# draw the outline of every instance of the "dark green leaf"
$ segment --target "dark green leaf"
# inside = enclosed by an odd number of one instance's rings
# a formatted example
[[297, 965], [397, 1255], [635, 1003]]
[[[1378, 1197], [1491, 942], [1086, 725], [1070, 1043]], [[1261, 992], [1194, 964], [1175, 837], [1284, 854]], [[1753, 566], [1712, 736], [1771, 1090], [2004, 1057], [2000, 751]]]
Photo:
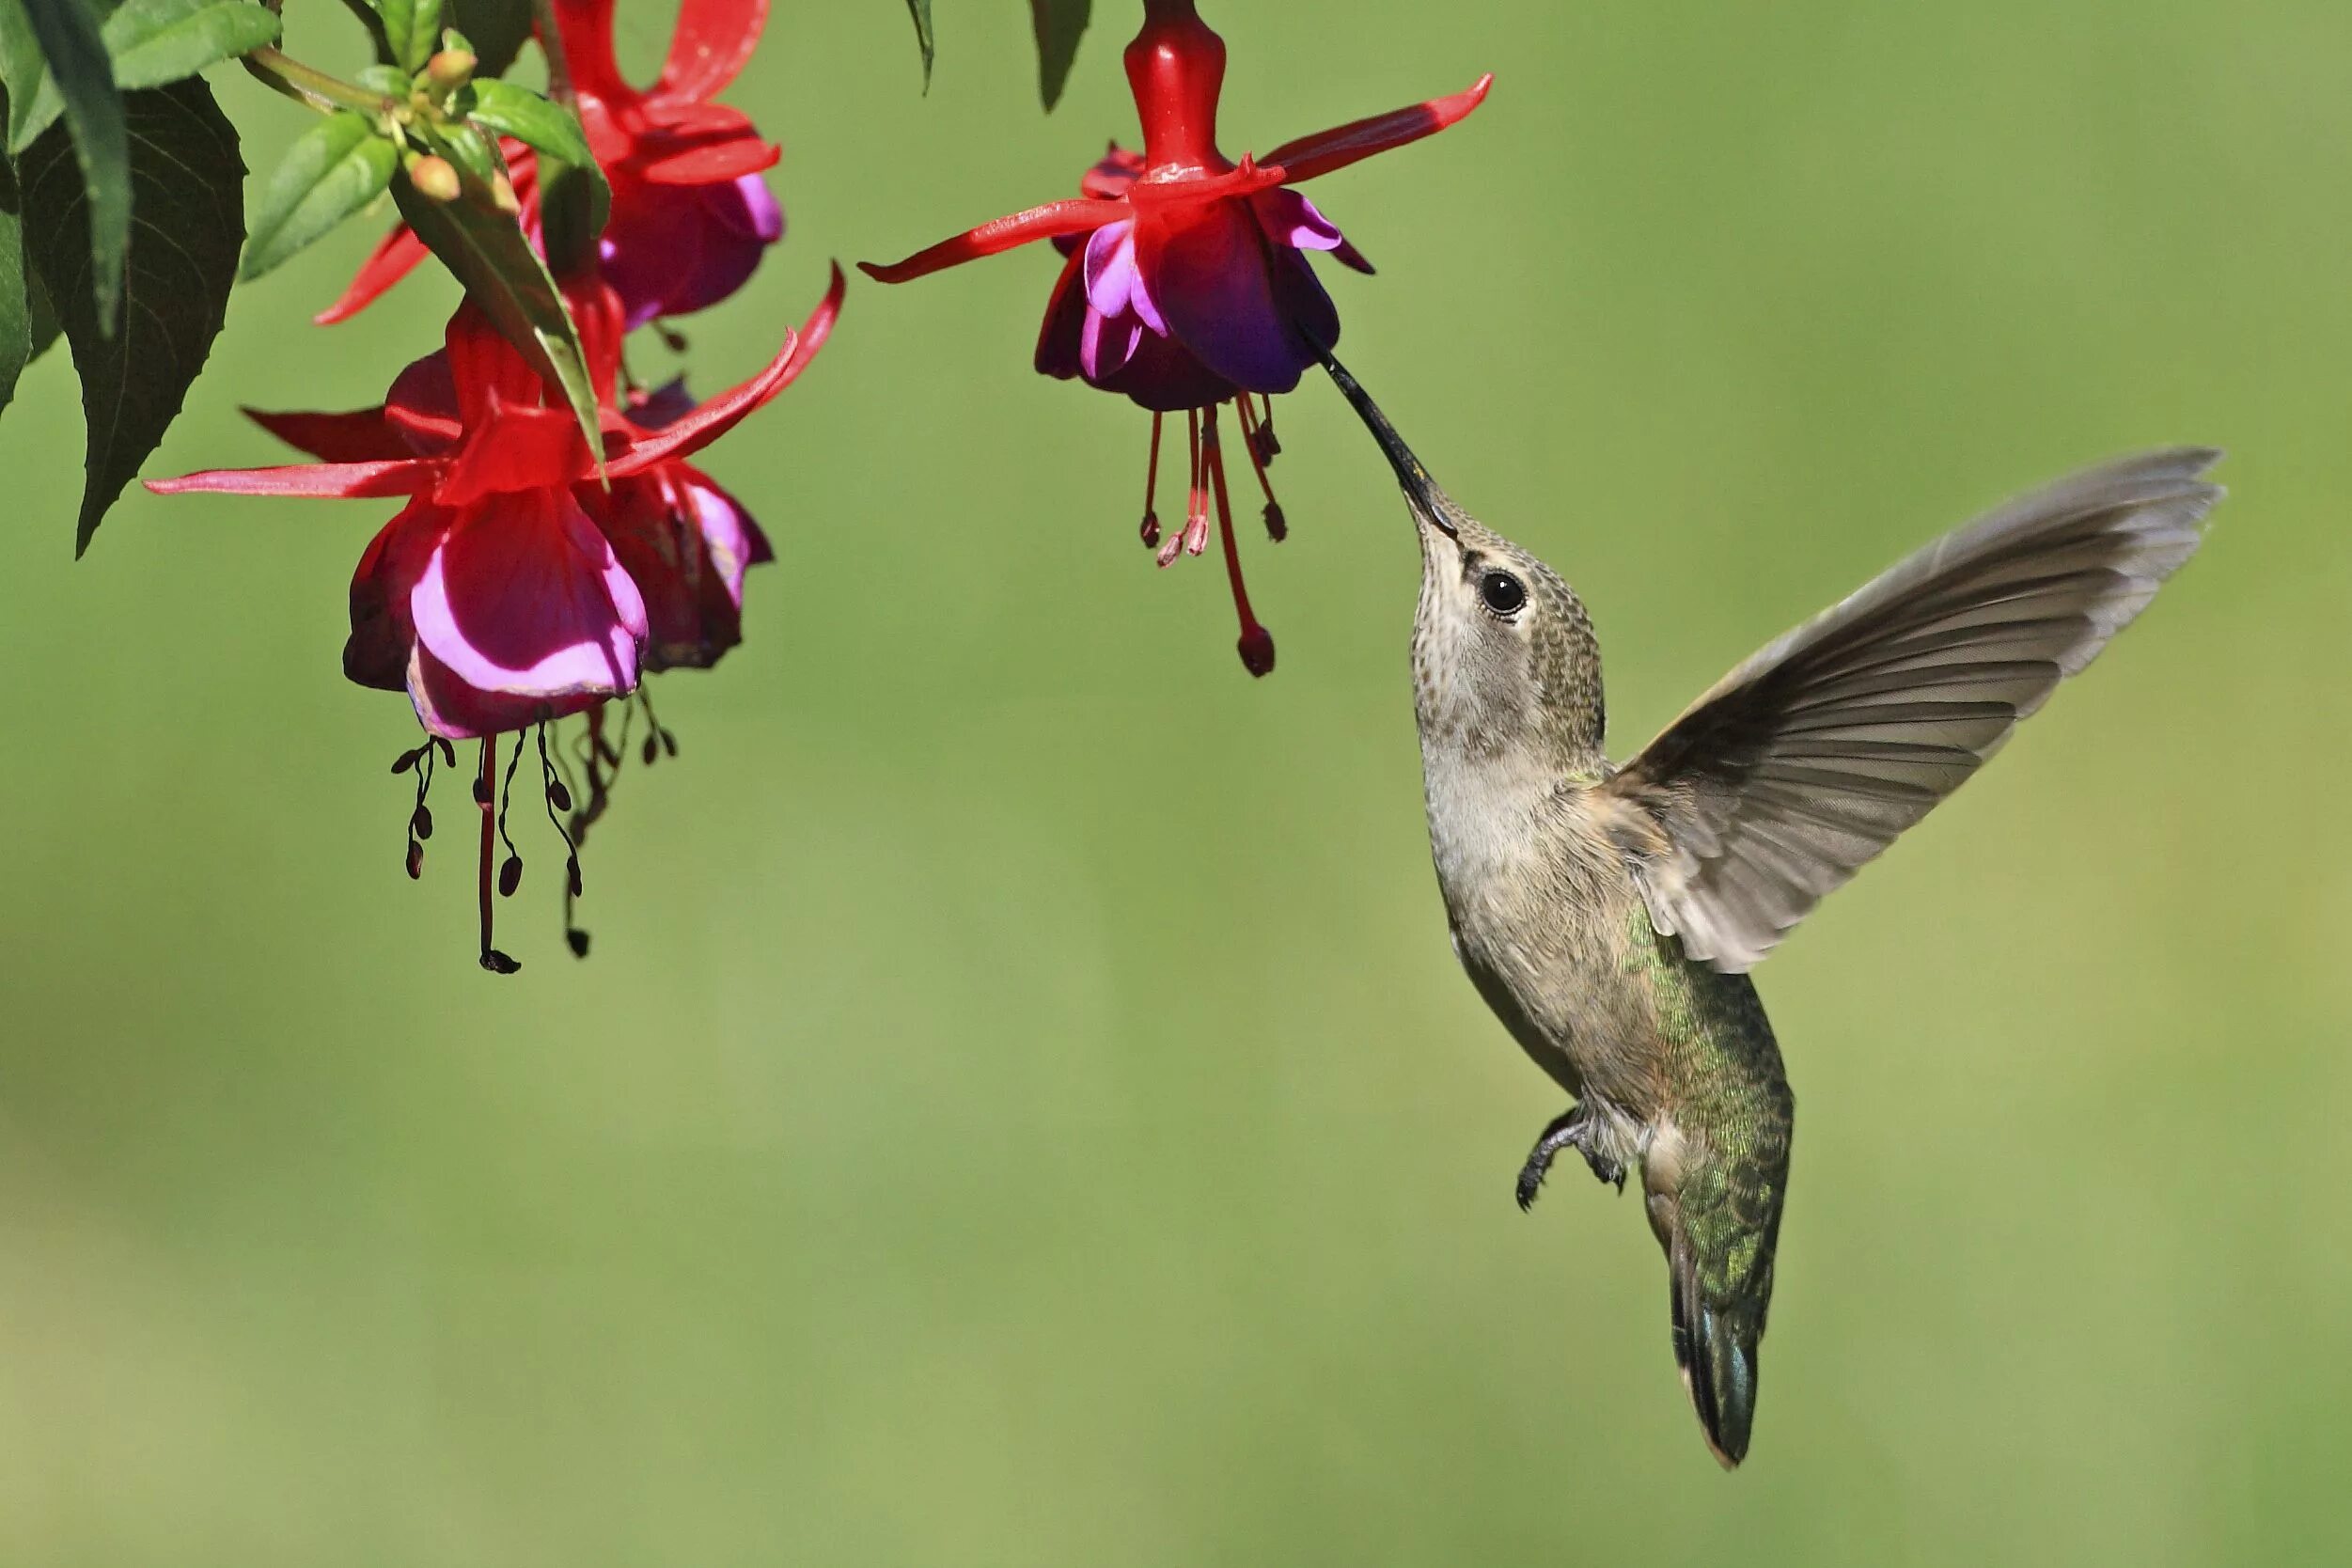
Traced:
[[590, 149], [584, 130], [574, 113], [528, 89], [503, 81], [486, 80], [473, 85], [468, 118], [486, 130], [522, 142], [539, 153], [543, 240], [552, 270], [560, 274], [586, 259], [610, 211], [610, 187]]
[[398, 165], [398, 151], [367, 117], [346, 110], [324, 118], [298, 138], [257, 200], [241, 276], [247, 281], [263, 275], [384, 193]]
[[12, 400], [18, 379], [32, 356], [29, 280], [24, 263], [21, 205], [11, 166], [0, 158], [0, 410]]
[[418, 71], [438, 48], [442, 25], [442, 0], [371, 0], [380, 20], [383, 35], [389, 48], [391, 62], [412, 72]]
[[[463, 34], [478, 57], [478, 74], [485, 77], [504, 75], [533, 31], [531, 0], [443, 0], [444, 25]], [[391, 60], [392, 53], [384, 36], [384, 23], [371, 0], [344, 0], [346, 7], [367, 24], [381, 59]]]
[[27, 363], [39, 360], [62, 336], [62, 324], [52, 303], [46, 287], [36, 269], [28, 253], [26, 258], [25, 281], [27, 294], [30, 346]]
[[77, 554], [86, 549], [100, 520], [169, 427], [222, 324], [243, 236], [241, 184], [244, 171], [234, 132], [200, 78], [124, 96], [134, 228], [129, 246], [124, 313], [119, 331], [108, 335], [88, 287], [92, 264], [82, 229], [83, 206], [64, 128], [53, 128], [21, 160], [27, 254], [51, 293], [80, 374], [87, 439], [86, 481], [77, 533]]
[[446, 24], [464, 35], [478, 58], [478, 74], [482, 77], [502, 76], [512, 64], [522, 45], [533, 32], [531, 0], [443, 0]]
[[1080, 39], [1090, 21], [1090, 0], [1029, 0], [1040, 65], [1040, 84], [1043, 105], [1049, 112], [1055, 107], [1064, 90]]
[[[71, 136], [71, 149], [87, 199], [85, 241], [92, 265], [86, 272], [100, 332], [111, 335], [118, 313], [131, 224], [132, 188], [125, 107], [117, 89], [96, 22], [78, 0], [22, 0], [51, 80], [58, 86]], [[55, 297], [58, 273], [45, 266]], [[11, 118], [15, 117], [18, 100], [11, 92]], [[11, 152], [26, 149], [11, 137]]]
[[[281, 27], [276, 15], [245, 0], [122, 0], [106, 19], [100, 35], [111, 57], [114, 86], [125, 91], [165, 85], [277, 40]], [[63, 106], [54, 73], [42, 80], [21, 127], [24, 141], [48, 128]]]
[[913, 22], [922, 60], [924, 87], [927, 93], [931, 80], [935, 49], [931, 0], [906, 0]]
[[410, 227], [457, 277], [470, 298], [573, 409], [591, 452], [602, 453], [602, 441], [595, 395], [573, 323], [543, 262], [524, 235], [515, 214], [501, 209], [453, 138], [433, 133], [416, 127], [459, 170], [464, 192], [455, 200], [440, 203], [419, 194], [403, 172], [394, 177], [391, 192]]

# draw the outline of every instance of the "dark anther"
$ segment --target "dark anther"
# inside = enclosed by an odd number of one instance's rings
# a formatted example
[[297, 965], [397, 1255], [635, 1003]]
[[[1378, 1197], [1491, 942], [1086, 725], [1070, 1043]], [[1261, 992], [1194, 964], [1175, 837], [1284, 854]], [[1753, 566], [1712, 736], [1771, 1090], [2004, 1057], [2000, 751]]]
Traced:
[[456, 756], [452, 744], [446, 738], [434, 736], [431, 743], [440, 752], [445, 764], [452, 767], [456, 766]]
[[557, 811], [570, 811], [572, 807], [572, 795], [561, 779], [551, 776], [546, 780], [546, 793], [549, 801]]
[[659, 754], [658, 742], [653, 734], [649, 733], [643, 742], [640, 753], [642, 764], [649, 767], [654, 764]]
[[589, 934], [584, 930], [574, 927], [567, 930], [566, 937], [571, 949], [576, 958], [584, 959], [588, 956], [589, 949]]
[[420, 803], [412, 814], [411, 830], [418, 839], [429, 839], [432, 837], [433, 823], [430, 808]]
[[519, 856], [510, 855], [503, 862], [499, 875], [498, 889], [502, 897], [513, 897], [519, 887], [525, 865]]
[[496, 949], [485, 949], [480, 955], [479, 963], [484, 969], [494, 974], [509, 975], [518, 972], [521, 966], [519, 962]]
[[478, 807], [488, 807], [492, 802], [492, 785], [488, 778], [478, 774], [474, 779], [472, 787], [473, 798]]
[[679, 749], [675, 735], [665, 727], [657, 731], [661, 745], [666, 755], [673, 760], [677, 757]]
[[1275, 666], [1276, 652], [1273, 639], [1262, 626], [1253, 624], [1247, 629], [1238, 641], [1237, 650], [1247, 670], [1254, 677], [1262, 677], [1270, 673]]
[[1143, 516], [1139, 530], [1140, 540], [1147, 549], [1155, 549], [1161, 541], [1162, 533], [1161, 525], [1155, 510], [1147, 510]]
[[408, 876], [413, 880], [420, 879], [425, 852], [422, 843], [411, 839], [407, 847], [405, 865]]
[[422, 745], [405, 752], [397, 757], [389, 771], [396, 776], [406, 772], [416, 764], [428, 747]]
[[583, 890], [582, 868], [575, 853], [568, 858], [567, 865], [569, 892], [571, 897], [576, 899], [582, 896]]
[[1285, 515], [1278, 503], [1270, 502], [1264, 508], [1263, 520], [1266, 532], [1272, 541], [1282, 542], [1287, 537], [1287, 523]]

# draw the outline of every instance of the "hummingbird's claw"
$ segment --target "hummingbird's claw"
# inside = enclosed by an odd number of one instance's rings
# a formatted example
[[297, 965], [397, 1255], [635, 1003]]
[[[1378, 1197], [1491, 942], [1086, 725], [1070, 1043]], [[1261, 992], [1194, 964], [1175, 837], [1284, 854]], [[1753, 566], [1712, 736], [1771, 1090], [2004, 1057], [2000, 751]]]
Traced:
[[1627, 1174], [1622, 1163], [1587, 1145], [1584, 1139], [1591, 1126], [1580, 1105], [1559, 1116], [1548, 1124], [1527, 1157], [1515, 1184], [1515, 1198], [1522, 1212], [1530, 1212], [1557, 1153], [1563, 1148], [1574, 1148], [1582, 1154], [1596, 1178], [1605, 1184], [1613, 1184], [1622, 1195]]

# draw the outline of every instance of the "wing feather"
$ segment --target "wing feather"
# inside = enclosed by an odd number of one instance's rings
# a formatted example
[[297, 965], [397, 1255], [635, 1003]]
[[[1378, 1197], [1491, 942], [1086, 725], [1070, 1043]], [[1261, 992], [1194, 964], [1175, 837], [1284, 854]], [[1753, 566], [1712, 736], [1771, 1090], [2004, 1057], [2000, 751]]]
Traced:
[[1604, 787], [1649, 830], [1637, 835], [1639, 876], [1657, 929], [1681, 935], [1686, 952], [1730, 973], [1748, 970], [1817, 902], [1981, 767], [2063, 679], [2082, 669], [2202, 542], [2205, 516], [2223, 493], [2200, 478], [2220, 454], [2185, 447], [2108, 464], [2018, 500], [1917, 552], [1823, 615], [1781, 636], [1727, 675]]

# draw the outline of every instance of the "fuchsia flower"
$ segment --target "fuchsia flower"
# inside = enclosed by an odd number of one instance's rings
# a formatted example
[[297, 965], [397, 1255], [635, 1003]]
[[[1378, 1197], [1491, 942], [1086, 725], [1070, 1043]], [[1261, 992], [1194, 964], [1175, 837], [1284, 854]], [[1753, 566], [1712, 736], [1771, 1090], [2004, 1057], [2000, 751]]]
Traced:
[[[602, 409], [603, 475], [568, 407], [469, 301], [450, 319], [442, 351], [408, 367], [379, 408], [347, 414], [254, 415], [259, 423], [322, 461], [307, 465], [200, 472], [148, 484], [153, 492], [410, 499], [368, 546], [352, 583], [345, 673], [361, 685], [406, 691], [430, 739], [398, 764], [417, 769], [419, 789], [409, 848], [415, 876], [431, 821], [424, 803], [435, 754], [454, 761], [450, 740], [483, 741], [477, 799], [483, 804], [483, 964], [497, 970], [515, 966], [490, 945], [491, 810], [498, 734], [536, 729], [551, 812], [570, 808], [541, 727], [635, 690], [643, 670], [712, 664], [739, 638], [743, 572], [769, 556], [764, 537], [742, 507], [686, 460], [788, 386], [825, 342], [846, 287], [838, 267], [826, 298], [760, 374], [710, 402], [690, 406], [682, 397], [619, 397], [624, 307], [612, 288], [592, 278], [565, 288]], [[510, 841], [500, 886], [510, 893], [522, 870]]]
[[[615, 0], [556, 0], [565, 55], [591, 149], [612, 184], [612, 207], [600, 246], [604, 277], [620, 294], [626, 326], [700, 310], [729, 296], [748, 280], [765, 251], [784, 235], [784, 214], [760, 174], [781, 156], [742, 113], [709, 102], [730, 84], [754, 50], [767, 17], [767, 0], [684, 0], [663, 71], [651, 89], [638, 90], [620, 74], [611, 37]], [[363, 266], [344, 296], [316, 319], [323, 325], [349, 319], [369, 305], [424, 259], [425, 247], [404, 226], [389, 234]], [[501, 142], [527, 229], [538, 232], [537, 155], [518, 142]]]
[[[1145, 0], [1146, 22], [1123, 57], [1145, 136], [1142, 155], [1116, 148], [1086, 176], [1080, 198], [1051, 203], [987, 224], [887, 266], [860, 263], [877, 280], [896, 284], [1042, 239], [1053, 239], [1068, 257], [1047, 308], [1034, 361], [1040, 372], [1121, 393], [1154, 414], [1142, 535], [1163, 565], [1206, 548], [1210, 495], [1215, 496], [1246, 666], [1260, 676], [1273, 667], [1273, 641], [1249, 608], [1232, 527], [1218, 431], [1218, 407], [1231, 403], [1266, 499], [1265, 525], [1278, 541], [1287, 530], [1263, 470], [1275, 453], [1270, 396], [1294, 390], [1304, 371], [1338, 343], [1339, 315], [1305, 257], [1317, 249], [1361, 272], [1372, 270], [1335, 226], [1292, 185], [1448, 128], [1483, 102], [1491, 74], [1464, 92], [1288, 142], [1258, 160], [1228, 161], [1216, 144], [1215, 120], [1227, 56], [1223, 40], [1197, 16], [1194, 0]], [[1184, 413], [1189, 461], [1185, 524], [1163, 541], [1153, 502], [1164, 415]]]

